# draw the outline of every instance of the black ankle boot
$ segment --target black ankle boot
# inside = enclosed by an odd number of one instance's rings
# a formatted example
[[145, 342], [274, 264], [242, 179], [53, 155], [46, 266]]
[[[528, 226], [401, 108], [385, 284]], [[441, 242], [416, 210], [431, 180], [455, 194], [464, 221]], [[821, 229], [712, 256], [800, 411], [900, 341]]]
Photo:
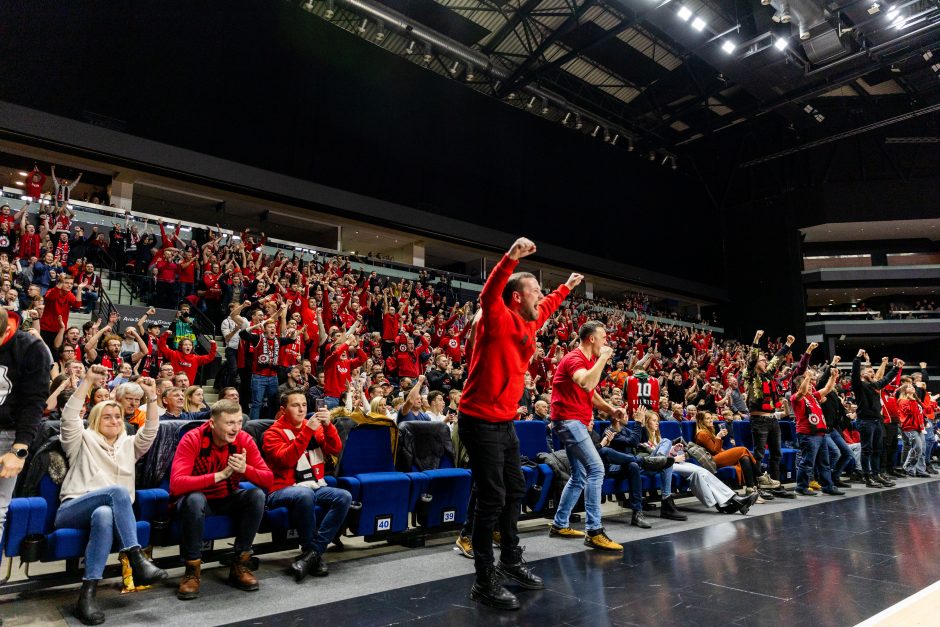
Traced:
[[870, 475], [865, 475], [864, 480], [866, 487], [871, 488], [880, 488], [884, 487], [882, 484]]
[[76, 605], [75, 612], [78, 619], [85, 625], [97, 625], [105, 622], [105, 615], [96, 602], [96, 593], [98, 584], [98, 580], [85, 580], [82, 584], [78, 601]]
[[515, 547], [510, 558], [512, 563], [505, 563], [501, 558], [495, 568], [497, 573], [503, 577], [510, 579], [521, 586], [526, 589], [535, 590], [544, 588], [543, 580], [532, 572], [522, 557], [523, 547]]
[[517, 597], [502, 585], [501, 578], [494, 566], [490, 566], [477, 573], [476, 580], [471, 589], [471, 598], [493, 608], [505, 610], [516, 610], [521, 607]]
[[140, 547], [129, 549], [126, 553], [132, 570], [132, 574], [135, 586], [139, 586], [150, 585], [163, 580], [167, 579], [168, 575], [166, 571], [159, 568], [144, 556]]
[[680, 521], [687, 521], [687, 516], [679, 512], [673, 501], [673, 496], [671, 495], [662, 500], [661, 507], [660, 517], [666, 519]]
[[294, 576], [296, 582], [300, 583], [308, 574], [312, 572], [317, 576], [324, 576], [322, 575], [317, 575], [317, 571], [322, 565], [322, 556], [314, 550], [310, 550], [301, 554], [291, 565], [290, 569]]
[[643, 511], [634, 511], [632, 515], [630, 525], [638, 527], [642, 529], [650, 529], [652, 526], [646, 519], [642, 512]]

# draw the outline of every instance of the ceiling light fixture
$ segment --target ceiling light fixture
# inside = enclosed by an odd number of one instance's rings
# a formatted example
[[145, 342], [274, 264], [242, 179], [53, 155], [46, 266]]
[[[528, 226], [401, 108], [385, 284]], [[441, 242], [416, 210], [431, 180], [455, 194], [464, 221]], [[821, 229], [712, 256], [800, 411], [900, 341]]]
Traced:
[[887, 11], [886, 16], [887, 21], [892, 22], [900, 15], [900, 9], [892, 7]]
[[575, 130], [579, 130], [583, 128], [583, 123], [580, 114], [576, 114]]
[[599, 125], [597, 125], [591, 134], [591, 136], [596, 138], [601, 128]]
[[459, 70], [459, 62], [455, 61], [453, 65], [449, 70], [449, 72], [452, 76], [456, 76]]
[[357, 28], [357, 32], [361, 35], [365, 33], [367, 29], [368, 25], [368, 21], [367, 19], [363, 19], [359, 26]]
[[788, 38], [784, 37], [778, 37], [774, 43], [774, 45], [777, 49], [781, 51], [785, 50], [788, 46]]
[[722, 44], [721, 48], [725, 53], [730, 54], [734, 52], [736, 48], [736, 44], [729, 40], [727, 40]]
[[697, 17], [692, 21], [691, 27], [698, 32], [703, 31], [706, 25], [705, 21], [699, 17]]
[[546, 115], [548, 114], [550, 110], [549, 108], [547, 99], [543, 98], [542, 101], [542, 106], [540, 111], [542, 115]]
[[679, 11], [678, 9], [677, 15], [680, 19], [687, 22], [692, 15], [692, 11], [688, 8], [684, 6], [680, 6]]
[[562, 121], [563, 126], [567, 126], [572, 114], [571, 112], [567, 112]]
[[880, 12], [880, 6], [878, 2], [873, 2], [872, 4], [867, 10], [870, 15], [873, 15], [879, 12]]
[[471, 81], [475, 80], [475, 73], [474, 69], [472, 65], [468, 65], [467, 68], [466, 72], [465, 77], [467, 81]]
[[335, 8], [333, 4], [333, 0], [330, 0], [327, 8], [324, 13], [324, 17], [328, 20], [332, 20], [335, 15]]

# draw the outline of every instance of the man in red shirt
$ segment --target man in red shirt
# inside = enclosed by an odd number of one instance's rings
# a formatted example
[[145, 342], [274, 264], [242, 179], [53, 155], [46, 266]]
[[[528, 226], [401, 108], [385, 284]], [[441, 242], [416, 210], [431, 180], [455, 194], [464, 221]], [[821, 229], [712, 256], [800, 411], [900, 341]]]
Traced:
[[808, 486], [814, 474], [814, 470], [818, 463], [819, 471], [818, 479], [824, 493], [831, 495], [845, 495], [833, 483], [830, 467], [828, 446], [825, 439], [827, 428], [821, 405], [828, 394], [832, 392], [839, 377], [838, 369], [832, 367], [827, 385], [820, 391], [815, 390], [815, 370], [807, 369], [797, 389], [790, 397], [790, 403], [796, 418], [796, 430], [801, 452], [801, 457], [797, 472], [797, 493], [806, 496], [818, 496], [817, 492]]
[[[277, 336], [277, 323], [272, 319], [268, 319], [259, 325], [255, 325], [239, 332], [242, 342], [253, 348], [251, 356], [251, 399], [249, 413], [251, 420], [261, 419], [262, 406], [266, 404], [269, 412], [267, 416], [273, 415], [275, 403], [278, 396], [278, 362], [281, 346], [292, 341], [292, 338]], [[254, 329], [259, 326], [263, 329], [263, 333], [259, 335], [253, 333]]]
[[[339, 406], [341, 394], [346, 390], [352, 375], [352, 371], [367, 361], [368, 357], [358, 346], [358, 342], [354, 334], [359, 325], [356, 321], [346, 333], [338, 337], [329, 355], [325, 358], [323, 366], [324, 380], [324, 399], [329, 410]], [[349, 351], [356, 351], [356, 356], [350, 360]]]
[[[328, 486], [325, 480], [325, 455], [338, 455], [342, 448], [342, 441], [327, 409], [307, 416], [306, 391], [296, 388], [281, 395], [281, 407], [274, 423], [264, 434], [263, 443], [264, 455], [274, 474], [272, 490], [267, 499], [267, 509], [287, 507], [300, 538], [302, 554], [290, 565], [297, 583], [311, 572], [316, 576], [328, 576], [326, 564], [322, 559], [328, 545], [339, 531], [346, 517], [351, 501], [351, 494], [345, 490]], [[315, 507], [320, 507], [324, 514], [318, 526]]]
[[[469, 356], [469, 373], [459, 405], [458, 424], [459, 437], [468, 452], [477, 494], [472, 537], [476, 574], [476, 580], [471, 590], [471, 598], [499, 609], [519, 609], [519, 600], [501, 584], [501, 577], [508, 577], [527, 589], [543, 589], [543, 581], [533, 574], [522, 560], [522, 549], [518, 546], [517, 523], [525, 487], [520, 461], [519, 445], [513, 423], [524, 387], [524, 376], [536, 347], [536, 333], [583, 277], [573, 273], [566, 283], [544, 298], [537, 279], [530, 273], [512, 273], [520, 259], [536, 252], [535, 243], [520, 237], [492, 270], [480, 295], [482, 313], [475, 332], [473, 348]], [[495, 565], [491, 537], [498, 524], [501, 535], [501, 553], [499, 565]]]
[[[604, 464], [587, 428], [593, 417], [593, 408], [598, 407], [612, 415], [624, 416], [624, 409], [612, 406], [594, 391], [604, 375], [604, 370], [614, 350], [606, 344], [607, 335], [603, 323], [588, 320], [579, 330], [580, 346], [564, 356], [559, 363], [552, 381], [551, 413], [553, 430], [564, 446], [572, 471], [560, 498], [558, 508], [549, 532], [549, 536], [566, 538], [583, 537], [585, 545], [601, 550], [622, 551], [624, 547], [608, 538], [601, 523], [601, 494], [604, 477]], [[586, 516], [585, 533], [570, 528], [569, 518], [583, 491]]]
[[[188, 432], [181, 438], [172, 463], [170, 490], [182, 527], [180, 550], [186, 569], [177, 591], [178, 599], [187, 600], [199, 597], [201, 563], [205, 518], [214, 515], [227, 515], [235, 518], [235, 553], [228, 580], [231, 585], [245, 591], [259, 590], [258, 582], [248, 568], [252, 545], [264, 512], [265, 493], [272, 486], [273, 474], [262, 458], [254, 441], [242, 428], [242, 411], [237, 402], [222, 399], [213, 405], [210, 418], [204, 425]], [[246, 489], [240, 487], [240, 481], [247, 481], [258, 487]]]
[[[70, 310], [81, 308], [81, 300], [73, 291], [74, 277], [62, 271], [58, 276], [58, 281], [56, 287], [49, 289], [44, 296], [44, 306], [40, 321], [40, 335], [52, 353], [56, 355], [55, 338], [59, 331], [63, 326], [67, 329]], [[80, 283], [75, 289], [79, 295], [88, 283]]]

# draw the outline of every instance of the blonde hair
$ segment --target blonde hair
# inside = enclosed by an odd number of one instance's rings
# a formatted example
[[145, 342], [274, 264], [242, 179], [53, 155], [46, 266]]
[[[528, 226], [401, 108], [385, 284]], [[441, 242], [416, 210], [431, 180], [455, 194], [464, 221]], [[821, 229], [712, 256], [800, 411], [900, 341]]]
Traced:
[[195, 392], [202, 389], [200, 386], [188, 386], [184, 392], [184, 404], [183, 411], [188, 412], [195, 412], [200, 411], [204, 408], [200, 404], [198, 407], [195, 403], [191, 402], [192, 397]]
[[91, 408], [88, 417], [88, 429], [100, 434], [99, 426], [102, 412], [109, 407], [113, 407], [117, 409], [119, 415], [123, 420], [124, 412], [122, 406], [116, 401], [110, 399], [98, 403]]
[[384, 412], [380, 411], [381, 406], [385, 405], [386, 401], [385, 397], [381, 396], [377, 396], [373, 398], [370, 404], [370, 413], [377, 414], [384, 414]]
[[[660, 417], [654, 412], [650, 411], [642, 412], [642, 417], [643, 419], [641, 423], [649, 436], [651, 443], [658, 445], [661, 440], [660, 428], [658, 422]], [[654, 418], [656, 422], [656, 429], [655, 433], [650, 430], [650, 424]]]

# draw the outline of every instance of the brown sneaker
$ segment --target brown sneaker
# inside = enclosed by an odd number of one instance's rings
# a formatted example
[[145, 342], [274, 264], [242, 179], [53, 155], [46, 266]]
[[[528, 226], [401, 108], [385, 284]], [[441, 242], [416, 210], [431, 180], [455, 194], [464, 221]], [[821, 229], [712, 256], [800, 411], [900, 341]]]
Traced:
[[185, 561], [185, 572], [180, 582], [177, 592], [178, 599], [183, 600], [189, 600], [197, 598], [200, 592], [201, 570], [201, 560]]
[[492, 536], [493, 540], [493, 545], [498, 548], [501, 544], [501, 533], [498, 531], [494, 531]]
[[592, 548], [604, 551], [622, 551], [623, 547], [609, 538], [604, 531], [603, 527], [592, 534], [590, 533], [585, 537], [584, 542], [585, 545]]
[[569, 539], [574, 538], [580, 538], [585, 536], [584, 532], [567, 527], [563, 528], [556, 527], [554, 524], [550, 524], [549, 535], [551, 537], [560, 537]]
[[471, 538], [461, 535], [456, 539], [456, 545], [461, 554], [466, 557], [472, 559], [474, 556]]
[[231, 565], [228, 581], [230, 585], [244, 591], [257, 591], [259, 587], [258, 581], [248, 568], [248, 563], [252, 553], [245, 551], [236, 556]]

